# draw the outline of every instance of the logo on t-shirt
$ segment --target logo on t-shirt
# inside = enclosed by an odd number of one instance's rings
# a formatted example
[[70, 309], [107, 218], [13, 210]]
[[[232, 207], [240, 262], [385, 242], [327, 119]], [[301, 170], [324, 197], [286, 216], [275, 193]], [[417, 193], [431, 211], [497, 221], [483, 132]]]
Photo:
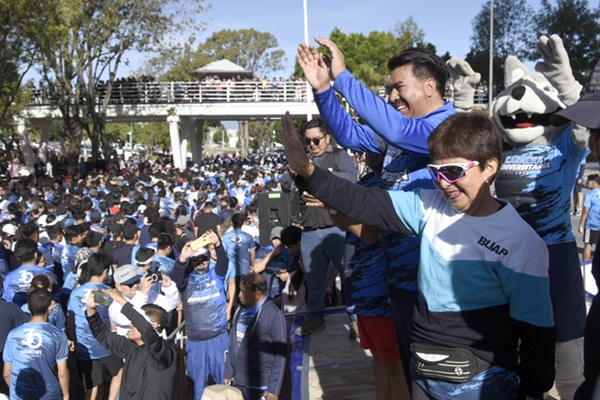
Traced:
[[25, 339], [21, 340], [21, 344], [22, 344], [34, 350], [39, 348], [42, 344], [42, 336], [33, 329], [24, 329], [25, 337]]
[[508, 255], [508, 250], [502, 247], [498, 244], [482, 236], [481, 236], [477, 243], [483, 246], [489, 250], [494, 252], [499, 255], [503, 256], [504, 255]]

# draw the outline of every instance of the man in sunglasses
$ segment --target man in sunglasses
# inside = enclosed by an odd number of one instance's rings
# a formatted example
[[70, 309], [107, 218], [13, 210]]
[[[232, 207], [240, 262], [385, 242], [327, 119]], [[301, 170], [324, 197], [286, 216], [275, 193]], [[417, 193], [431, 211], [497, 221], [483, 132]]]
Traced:
[[[324, 329], [324, 298], [326, 289], [325, 284], [327, 271], [331, 262], [343, 277], [343, 261], [345, 241], [345, 235], [332, 221], [328, 210], [316, 207], [308, 207], [303, 221], [302, 244], [301, 251], [307, 275], [309, 317], [295, 332], [296, 335], [305, 336]], [[330, 131], [324, 121], [319, 119], [314, 119], [309, 121], [304, 125], [303, 130], [305, 149], [310, 156], [314, 164], [352, 182], [356, 182], [356, 167], [350, 156], [344, 150], [332, 148]], [[287, 173], [281, 180], [281, 184], [283, 192], [289, 192], [294, 182]], [[311, 198], [307, 195], [303, 195], [304, 201]]]
[[[361, 84], [347, 71], [343, 54], [333, 42], [323, 38], [315, 38], [318, 44], [327, 48], [332, 56], [330, 62], [312, 46], [302, 45], [298, 48], [297, 60], [313, 90], [322, 117], [340, 145], [350, 149], [385, 156], [380, 181], [380, 187], [389, 190], [411, 190], [418, 187], [429, 189], [435, 188], [425, 168], [430, 161], [427, 142], [430, 133], [443, 121], [457, 112], [452, 103], [443, 100], [448, 70], [442, 59], [425, 49], [409, 49], [391, 58], [388, 63], [390, 75], [386, 84], [387, 101]], [[363, 227], [361, 239], [371, 243], [381, 239], [388, 272], [387, 278], [391, 309], [404, 370], [409, 372], [410, 352], [410, 336], [419, 258], [419, 240], [415, 237], [410, 237], [398, 232], [381, 232], [369, 227]], [[366, 123], [362, 125], [354, 121], [351, 115], [344, 110], [337, 98], [335, 91], [341, 94]]]
[[214, 267], [209, 265], [211, 261], [208, 250], [204, 247], [194, 250], [190, 242], [185, 244], [173, 268], [172, 277], [182, 295], [183, 308], [188, 338], [186, 347], [188, 376], [192, 379], [194, 386], [194, 400], [201, 400], [210, 373], [216, 383], [222, 384], [224, 380], [225, 360], [225, 354], [228, 345], [227, 328], [227, 302], [225, 290], [225, 278], [228, 268], [229, 260], [220, 239], [214, 232], [209, 230], [210, 247], [214, 247], [216, 254], [216, 263]]

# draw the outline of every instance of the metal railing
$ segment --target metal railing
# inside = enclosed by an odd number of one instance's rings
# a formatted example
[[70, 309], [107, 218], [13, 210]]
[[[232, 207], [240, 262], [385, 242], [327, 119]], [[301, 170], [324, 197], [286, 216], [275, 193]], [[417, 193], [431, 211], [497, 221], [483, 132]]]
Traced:
[[[306, 101], [306, 81], [253, 81], [249, 82], [215, 81], [205, 81], [201, 82], [115, 82], [109, 100], [110, 105], [127, 104], [148, 104], [238, 102], [297, 102]], [[32, 92], [31, 105], [50, 105], [55, 104], [56, 95], [46, 88], [34, 88]], [[96, 104], [100, 104], [104, 101], [106, 91], [104, 86], [99, 86]], [[85, 103], [85, 99], [81, 98], [79, 103]]]

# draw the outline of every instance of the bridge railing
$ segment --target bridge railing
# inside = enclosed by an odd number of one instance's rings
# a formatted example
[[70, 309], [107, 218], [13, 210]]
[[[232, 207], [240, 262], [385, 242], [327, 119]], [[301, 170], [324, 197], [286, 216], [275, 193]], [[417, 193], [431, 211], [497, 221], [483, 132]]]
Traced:
[[[145, 104], [234, 102], [291, 102], [306, 101], [306, 81], [259, 81], [253, 82], [205, 81], [201, 82], [116, 82], [113, 86], [112, 92], [108, 104]], [[55, 103], [55, 95], [44, 88], [33, 89], [31, 105], [50, 105]], [[106, 91], [104, 87], [99, 86], [96, 104], [101, 104], [104, 100]], [[85, 99], [80, 99], [80, 103], [84, 103]]]

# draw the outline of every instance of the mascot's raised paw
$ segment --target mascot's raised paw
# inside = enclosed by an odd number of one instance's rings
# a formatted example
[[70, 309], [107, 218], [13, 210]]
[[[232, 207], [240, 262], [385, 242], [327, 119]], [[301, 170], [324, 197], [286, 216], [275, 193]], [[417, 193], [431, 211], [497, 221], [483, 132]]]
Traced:
[[535, 67], [536, 71], [543, 74], [553, 87], [557, 89], [561, 100], [567, 106], [573, 104], [578, 100], [581, 86], [574, 78], [570, 64], [568, 55], [561, 38], [555, 34], [549, 37], [545, 36], [541, 36], [538, 41], [537, 48], [544, 60], [537, 63]]
[[469, 63], [457, 57], [453, 57], [446, 62], [446, 64], [452, 78], [454, 90], [454, 105], [457, 110], [463, 112], [467, 112], [471, 110], [473, 106], [475, 90], [477, 85], [480, 81], [481, 75], [473, 70]]

